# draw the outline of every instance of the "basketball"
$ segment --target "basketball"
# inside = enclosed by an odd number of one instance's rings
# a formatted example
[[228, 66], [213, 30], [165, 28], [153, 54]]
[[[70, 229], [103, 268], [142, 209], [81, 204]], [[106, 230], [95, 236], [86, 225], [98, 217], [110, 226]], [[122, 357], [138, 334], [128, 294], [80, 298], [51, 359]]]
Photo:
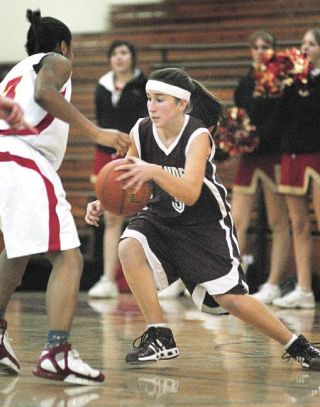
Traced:
[[114, 171], [117, 167], [128, 162], [128, 160], [124, 158], [125, 159], [118, 159], [110, 162], [105, 165], [98, 174], [95, 186], [96, 190], [96, 196], [101, 202], [105, 210], [117, 215], [130, 216], [135, 214], [148, 204], [151, 194], [151, 188], [149, 183], [144, 183], [139, 191], [135, 192], [133, 187], [125, 190], [122, 188], [126, 181], [119, 181], [115, 180], [126, 171]]

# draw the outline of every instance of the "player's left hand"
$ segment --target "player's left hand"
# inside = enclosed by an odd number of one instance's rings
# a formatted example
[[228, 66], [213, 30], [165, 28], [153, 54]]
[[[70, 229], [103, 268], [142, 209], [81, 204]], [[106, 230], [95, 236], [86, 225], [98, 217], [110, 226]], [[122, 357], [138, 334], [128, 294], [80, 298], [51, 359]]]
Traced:
[[148, 163], [136, 157], [127, 157], [128, 163], [119, 166], [114, 170], [119, 171], [123, 170], [126, 171], [115, 180], [122, 181], [128, 181], [124, 184], [123, 189], [127, 189], [134, 186], [135, 192], [139, 191], [142, 185], [146, 182], [152, 180], [158, 167], [157, 165]]

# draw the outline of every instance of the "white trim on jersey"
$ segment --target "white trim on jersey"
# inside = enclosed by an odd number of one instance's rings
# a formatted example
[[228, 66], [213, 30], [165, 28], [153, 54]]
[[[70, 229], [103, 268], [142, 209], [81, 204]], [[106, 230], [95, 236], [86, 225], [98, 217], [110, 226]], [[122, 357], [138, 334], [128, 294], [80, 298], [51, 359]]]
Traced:
[[211, 133], [209, 131], [209, 136], [212, 143], [212, 146], [210, 154], [208, 159], [212, 164], [213, 168], [214, 166], [214, 170], [213, 174], [217, 173], [216, 172], [216, 167], [213, 163], [213, 159], [215, 154], [216, 149], [214, 139]]
[[228, 211], [226, 208], [225, 202], [227, 204], [229, 208], [228, 209], [230, 208], [230, 205], [222, 199], [221, 195], [215, 184], [215, 183], [221, 187], [225, 192], [226, 195], [227, 193], [227, 192], [225, 188], [222, 184], [216, 183], [215, 179], [213, 182], [209, 180], [206, 178], [204, 178], [204, 182], [212, 193], [218, 203], [223, 219], [224, 218], [228, 215]]
[[[216, 295], [222, 295], [226, 293], [239, 284], [239, 274], [238, 269], [240, 262], [233, 258], [232, 267], [228, 274], [216, 279], [199, 284], [195, 288], [192, 294], [192, 298], [199, 310], [201, 310], [206, 293], [213, 296]], [[243, 286], [249, 291], [246, 282], [242, 281]]]
[[186, 127], [189, 121], [190, 117], [189, 115], [185, 115], [184, 122], [182, 127], [178, 135], [173, 143], [168, 147], [165, 146], [161, 140], [156, 127], [153, 123], [153, 135], [156, 142], [159, 148], [168, 156], [174, 149], [179, 142]]
[[[237, 237], [232, 233], [232, 238], [236, 246], [239, 253], [240, 253], [240, 250]], [[230, 216], [230, 220], [232, 225], [232, 231], [235, 228], [234, 223], [232, 216]]]
[[189, 138], [188, 142], [185, 149], [185, 156], [186, 156], [189, 150], [191, 144], [196, 137], [204, 133], [205, 133], [209, 135], [211, 134], [207, 128], [199, 128], [193, 132]]
[[142, 246], [149, 265], [153, 274], [156, 286], [160, 290], [166, 288], [169, 284], [166, 274], [160, 261], [152, 251], [148, 243], [146, 236], [139, 232], [131, 229], [126, 228], [121, 237], [121, 238], [133, 238], [139, 241]]
[[[213, 296], [216, 295], [220, 295], [226, 293], [239, 284], [239, 272], [240, 262], [237, 256], [238, 255], [234, 255], [234, 249], [232, 241], [236, 246], [239, 251], [237, 240], [233, 232], [233, 224], [232, 217], [228, 213], [231, 224], [231, 228], [227, 226], [224, 219], [220, 220], [220, 224], [226, 235], [226, 241], [228, 246], [230, 257], [232, 260], [232, 264], [231, 269], [229, 273], [219, 278], [199, 284], [195, 288], [192, 294], [192, 298], [199, 310], [201, 310], [206, 293]], [[242, 283], [246, 289], [248, 293], [249, 291], [248, 285], [243, 280]]]
[[[229, 211], [227, 210], [226, 205], [230, 205], [222, 199], [220, 192], [217, 187], [216, 184], [226, 192], [227, 192], [223, 184], [217, 183], [215, 179], [211, 182], [205, 177], [204, 182], [212, 193], [218, 203], [222, 216], [222, 218], [219, 223], [226, 234], [226, 241], [228, 246], [230, 257], [232, 260], [232, 266], [230, 271], [228, 274], [216, 279], [197, 285], [193, 292], [192, 297], [196, 305], [197, 305], [200, 310], [207, 290], [210, 295], [215, 295], [222, 294], [229, 291], [239, 283], [239, 274], [238, 269], [240, 265], [240, 260], [234, 255], [233, 242], [236, 246], [239, 252], [239, 248], [237, 239], [233, 232], [233, 221]], [[229, 217], [232, 227], [228, 227], [225, 222], [225, 217]], [[243, 281], [244, 285], [248, 288]]]
[[[224, 185], [216, 181], [215, 177], [212, 182], [209, 180], [205, 178], [204, 182], [208, 187], [215, 197], [218, 203], [222, 213], [223, 217], [224, 218], [229, 215], [230, 207], [229, 203], [228, 202], [223, 200], [219, 191], [216, 186], [217, 185], [221, 188], [222, 188], [225, 194], [226, 195], [227, 195], [227, 191]], [[239, 253], [240, 251], [238, 241], [236, 237], [232, 231], [231, 230], [232, 239], [236, 246], [238, 250]], [[211, 164], [213, 168], [213, 174], [215, 174], [216, 167], [211, 161]], [[234, 229], [234, 225], [233, 221], [232, 216], [229, 216], [232, 226]], [[226, 205], [228, 206], [228, 210], [226, 209]]]
[[139, 158], [141, 158], [141, 147], [139, 135], [139, 125], [142, 120], [145, 120], [142, 118], [140, 118], [136, 123], [132, 129], [132, 132], [135, 144], [136, 147], [138, 152]]

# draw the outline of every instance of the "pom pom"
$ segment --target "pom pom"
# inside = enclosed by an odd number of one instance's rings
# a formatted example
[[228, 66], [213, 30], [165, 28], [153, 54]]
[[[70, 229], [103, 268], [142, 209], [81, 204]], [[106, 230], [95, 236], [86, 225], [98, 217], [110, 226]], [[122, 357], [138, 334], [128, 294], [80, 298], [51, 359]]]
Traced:
[[259, 143], [258, 137], [255, 131], [257, 129], [250, 122], [250, 120], [245, 110], [237, 107], [227, 108], [225, 123], [219, 127], [214, 137], [216, 145], [223, 151], [227, 153], [231, 156], [235, 156], [242, 153], [248, 153], [254, 151], [257, 147]]
[[275, 52], [276, 51], [269, 50], [265, 53], [260, 63], [255, 66], [255, 87], [254, 96], [271, 97], [278, 97], [282, 96], [285, 87], [294, 85], [298, 87], [301, 95], [306, 89], [309, 74], [312, 68], [309, 60], [297, 47], [283, 51]]

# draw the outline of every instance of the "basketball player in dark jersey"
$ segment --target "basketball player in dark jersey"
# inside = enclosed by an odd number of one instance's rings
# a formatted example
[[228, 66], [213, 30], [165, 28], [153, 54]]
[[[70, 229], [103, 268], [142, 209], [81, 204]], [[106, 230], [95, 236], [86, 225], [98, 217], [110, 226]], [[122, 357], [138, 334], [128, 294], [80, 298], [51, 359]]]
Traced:
[[[138, 190], [144, 182], [153, 182], [153, 196], [149, 205], [132, 219], [122, 236], [119, 246], [119, 256], [127, 281], [148, 325], [146, 332], [134, 342], [134, 348], [125, 356], [128, 364], [140, 364], [180, 356], [171, 330], [166, 326], [156, 291], [181, 278], [199, 309], [205, 304], [213, 306], [217, 303], [231, 314], [256, 327], [265, 334], [282, 344], [289, 355], [301, 363], [305, 369], [320, 370], [320, 351], [309, 343], [305, 337], [293, 334], [269, 311], [263, 303], [249, 295], [240, 261], [237, 238], [226, 196], [226, 190], [217, 177], [213, 160], [215, 148], [209, 128], [215, 129], [221, 114], [222, 107], [201, 84], [191, 79], [183, 70], [169, 68], [153, 72], [146, 84], [149, 118], [139, 120], [131, 132], [132, 144], [128, 153], [131, 163], [117, 167], [128, 171], [117, 179], [126, 181], [125, 188], [134, 187]], [[99, 215], [103, 213], [100, 201], [89, 204], [86, 219], [89, 224], [97, 224]], [[190, 108], [192, 117], [185, 113]]]

